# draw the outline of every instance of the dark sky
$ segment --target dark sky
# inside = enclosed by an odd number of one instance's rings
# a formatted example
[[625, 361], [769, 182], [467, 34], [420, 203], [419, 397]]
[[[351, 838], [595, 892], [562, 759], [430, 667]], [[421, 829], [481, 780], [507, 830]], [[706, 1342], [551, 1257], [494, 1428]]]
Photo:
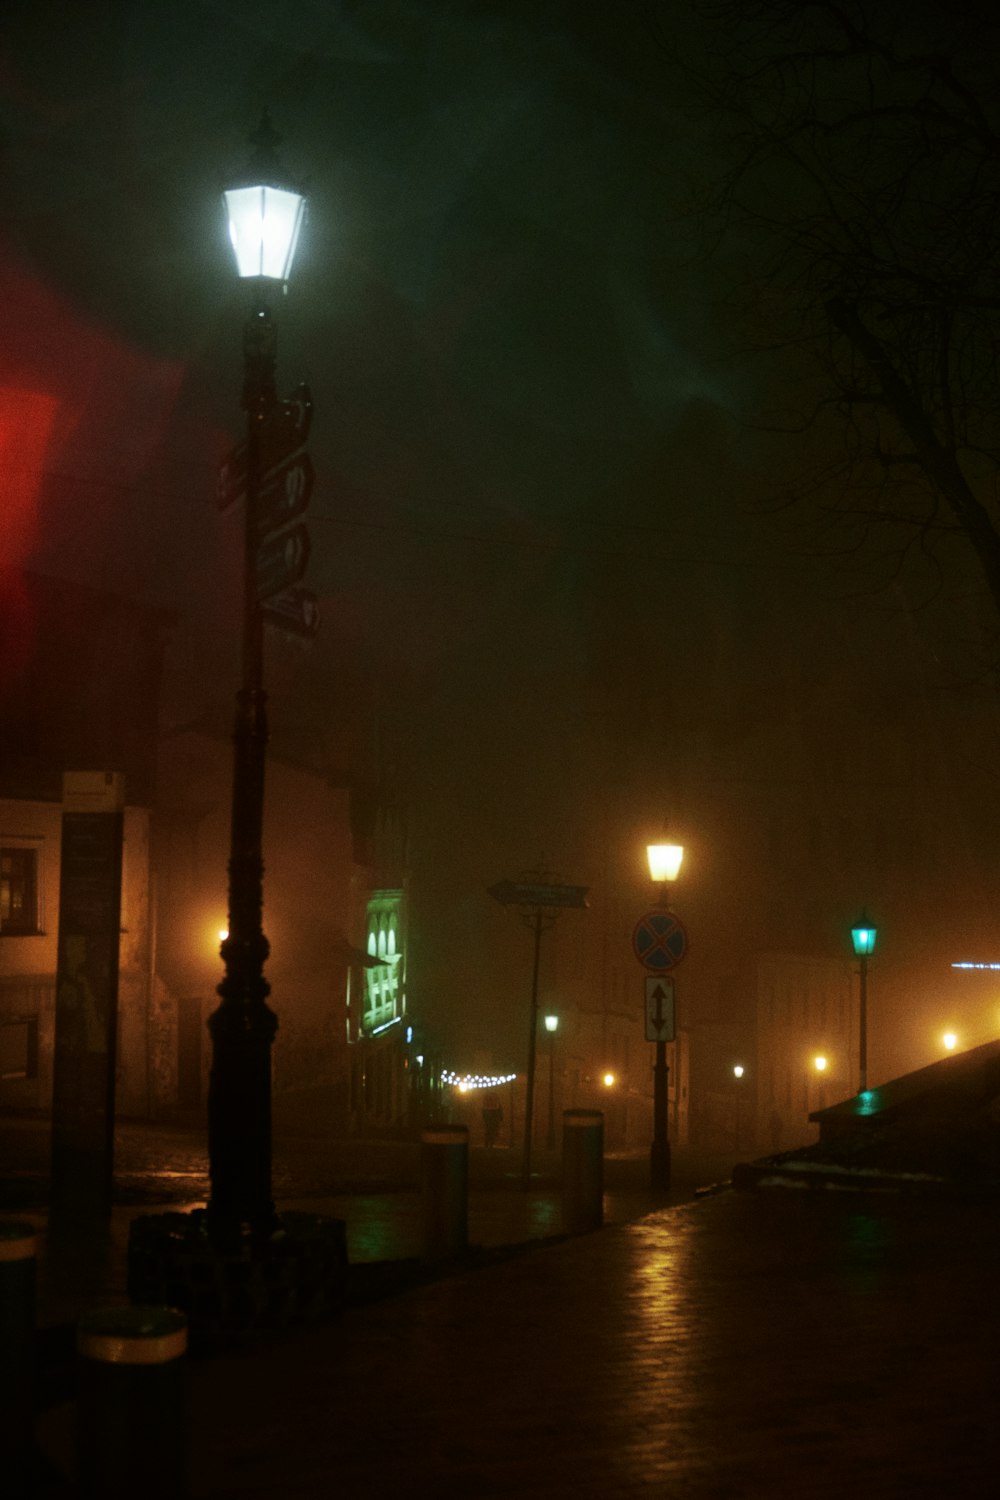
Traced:
[[[624, 842], [661, 818], [673, 776], [654, 743], [638, 744], [666, 697], [701, 716], [700, 694], [742, 642], [757, 674], [740, 701], [765, 702], [777, 652], [796, 653], [782, 622], [811, 613], [815, 637], [836, 643], [859, 607], [788, 529], [753, 513], [766, 484], [759, 445], [743, 425], [760, 378], [734, 354], [716, 268], [705, 268], [688, 212], [691, 174], [710, 167], [704, 134], [640, 7], [283, 0], [267, 3], [6, 0], [0, 34], [0, 273], [6, 293], [0, 363], [7, 435], [19, 433], [8, 560], [101, 585], [176, 611], [164, 708], [169, 720], [226, 728], [236, 674], [237, 526], [213, 505], [215, 466], [239, 434], [240, 338], [246, 298], [231, 269], [218, 188], [248, 157], [247, 137], [265, 104], [282, 136], [285, 166], [310, 184], [310, 212], [289, 294], [278, 306], [280, 387], [308, 378], [314, 394], [311, 588], [322, 598], [323, 631], [312, 649], [273, 640], [268, 665], [274, 747], [327, 770], [370, 747], [372, 712], [413, 801], [415, 908], [436, 914], [420, 942], [427, 989], [497, 994], [485, 886], [543, 859], [569, 880], [601, 878], [593, 829], [611, 806], [594, 777], [634, 773], [630, 826], [601, 835], [620, 867]], [[686, 5], [657, 8], [675, 41], [691, 31]]]

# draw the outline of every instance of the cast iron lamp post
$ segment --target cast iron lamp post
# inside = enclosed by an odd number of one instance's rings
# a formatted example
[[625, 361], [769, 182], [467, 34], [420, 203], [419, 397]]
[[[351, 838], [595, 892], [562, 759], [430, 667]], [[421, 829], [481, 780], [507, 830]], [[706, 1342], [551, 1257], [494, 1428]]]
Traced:
[[867, 1092], [867, 975], [868, 957], [874, 951], [877, 933], [875, 927], [868, 923], [866, 915], [862, 914], [860, 921], [852, 929], [852, 940], [855, 953], [859, 960], [859, 1093]]
[[[671, 1183], [671, 1153], [668, 1131], [668, 1074], [665, 1039], [657, 1038], [654, 1071], [653, 1134], [650, 1151], [650, 1184], [654, 1191], [669, 1191]], [[659, 887], [658, 902], [661, 907], [667, 907], [668, 888], [678, 876], [684, 853], [683, 846], [661, 842], [647, 846], [647, 860], [651, 879]]]
[[276, 333], [269, 306], [271, 291], [287, 282], [304, 213], [305, 198], [283, 178], [274, 149], [279, 139], [265, 114], [252, 142], [256, 149], [248, 171], [223, 194], [239, 275], [250, 283], [251, 305], [243, 336], [244, 368], [242, 407], [246, 414], [242, 664], [235, 719], [227, 935], [219, 948], [226, 970], [217, 991], [221, 1002], [208, 1021], [213, 1047], [208, 1103], [208, 1125], [211, 1189], [207, 1213], [210, 1232], [216, 1242], [236, 1241], [247, 1227], [256, 1238], [271, 1234], [277, 1223], [271, 1192], [271, 1048], [278, 1020], [266, 1001], [271, 989], [262, 971], [270, 949], [262, 924], [263, 886], [262, 836], [265, 760], [268, 733], [263, 675], [263, 626], [255, 579], [263, 431], [276, 406], [275, 379]]

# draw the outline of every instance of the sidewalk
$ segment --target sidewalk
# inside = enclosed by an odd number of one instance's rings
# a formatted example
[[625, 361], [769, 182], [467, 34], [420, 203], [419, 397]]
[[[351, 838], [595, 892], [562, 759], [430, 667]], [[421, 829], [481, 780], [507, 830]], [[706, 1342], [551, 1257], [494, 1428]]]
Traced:
[[[636, 1496], [821, 1500], [996, 1496], [1000, 1447], [996, 1405], [998, 1339], [996, 1206], [884, 1195], [728, 1192], [537, 1249], [347, 1313], [338, 1321], [189, 1366], [194, 1500], [294, 1500], [335, 1495], [351, 1500], [432, 1495], [438, 1500], [596, 1500]], [[66, 1464], [72, 1413], [69, 1407], [46, 1414], [40, 1431], [47, 1453]]]
[[[48, 1243], [47, 1224], [48, 1125], [44, 1120], [4, 1117], [0, 1150], [0, 1215], [30, 1220], [39, 1235], [39, 1325], [73, 1322], [87, 1307], [124, 1301], [129, 1227], [135, 1216], [202, 1206], [210, 1190], [205, 1130], [126, 1123], [116, 1130], [115, 1203], [108, 1231], [61, 1248]], [[403, 1262], [421, 1253], [420, 1146], [413, 1140], [334, 1139], [289, 1135], [275, 1143], [273, 1181], [278, 1210], [299, 1210], [345, 1220], [349, 1263]], [[531, 1191], [521, 1189], [521, 1151], [475, 1147], [469, 1154], [469, 1245], [486, 1249], [548, 1239], [562, 1232], [558, 1155], [536, 1150]], [[700, 1186], [729, 1177], [731, 1156], [675, 1151], [673, 1190], [666, 1199], [649, 1191], [647, 1153], [612, 1155], [605, 1158], [604, 1223], [626, 1223], [668, 1203], [688, 1202]]]

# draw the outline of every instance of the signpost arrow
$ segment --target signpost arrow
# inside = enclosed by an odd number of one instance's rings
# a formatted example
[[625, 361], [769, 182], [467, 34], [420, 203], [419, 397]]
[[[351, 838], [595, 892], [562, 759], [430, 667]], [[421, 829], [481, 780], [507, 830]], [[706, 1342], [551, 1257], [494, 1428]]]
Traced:
[[675, 1041], [675, 986], [672, 978], [664, 978], [654, 975], [647, 975], [644, 982], [645, 996], [645, 1035], [647, 1041]]
[[[307, 385], [300, 384], [289, 399], [274, 406], [263, 424], [260, 434], [260, 471], [262, 481], [266, 480], [272, 470], [281, 464], [304, 445], [310, 429], [313, 409], [312, 395]], [[217, 505], [220, 510], [227, 509], [244, 495], [247, 479], [247, 444], [245, 439], [233, 448], [220, 466], [217, 478]]]
[[257, 516], [257, 535], [259, 539], [281, 528], [306, 511], [313, 490], [315, 474], [311, 458], [304, 452], [293, 457], [277, 468], [262, 482], [258, 493]]
[[299, 581], [305, 573], [310, 553], [310, 541], [305, 523], [299, 523], [289, 529], [267, 538], [258, 548], [256, 560], [255, 579], [258, 600], [262, 603]]
[[286, 633], [309, 639], [314, 638], [318, 632], [320, 624], [319, 602], [315, 594], [305, 588], [290, 588], [268, 599], [262, 611], [265, 621]]
[[500, 904], [539, 907], [582, 908], [587, 906], [586, 897], [589, 887], [559, 884], [520, 882], [504, 880], [489, 888], [489, 892]]

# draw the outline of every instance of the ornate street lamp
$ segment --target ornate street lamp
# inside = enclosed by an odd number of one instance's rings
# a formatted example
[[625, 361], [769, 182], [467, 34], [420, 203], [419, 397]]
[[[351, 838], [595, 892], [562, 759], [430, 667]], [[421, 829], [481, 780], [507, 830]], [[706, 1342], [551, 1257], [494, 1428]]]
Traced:
[[[668, 1129], [668, 1072], [666, 1056], [666, 1039], [658, 1037], [655, 1042], [653, 1117], [653, 1134], [650, 1151], [650, 1180], [653, 1191], [669, 1191], [671, 1183], [671, 1154]], [[666, 906], [667, 887], [675, 881], [680, 871], [684, 850], [682, 845], [661, 841], [646, 846], [647, 859], [651, 880], [659, 886], [659, 904]]]
[[867, 1089], [867, 971], [868, 959], [875, 947], [877, 933], [875, 927], [868, 922], [866, 914], [862, 914], [860, 920], [852, 929], [852, 941], [855, 954], [859, 959], [860, 990], [859, 997], [859, 1093], [864, 1093]]
[[219, 949], [226, 969], [218, 990], [221, 1003], [208, 1020], [213, 1049], [208, 1102], [208, 1123], [211, 1190], [208, 1208], [209, 1230], [216, 1243], [236, 1242], [247, 1227], [256, 1238], [271, 1234], [277, 1222], [271, 1192], [271, 1048], [278, 1020], [266, 1001], [271, 989], [262, 971], [270, 949], [262, 925], [263, 885], [262, 837], [265, 760], [268, 733], [263, 675], [263, 626], [255, 579], [258, 542], [258, 503], [262, 462], [262, 434], [276, 407], [275, 380], [276, 333], [269, 306], [271, 292], [288, 280], [304, 215], [305, 197], [283, 177], [275, 151], [279, 138], [265, 114], [251, 141], [256, 149], [247, 171], [223, 193], [238, 274], [250, 283], [251, 305], [243, 336], [244, 378], [242, 405], [246, 415], [242, 665], [235, 720], [229, 879], [229, 929]]

